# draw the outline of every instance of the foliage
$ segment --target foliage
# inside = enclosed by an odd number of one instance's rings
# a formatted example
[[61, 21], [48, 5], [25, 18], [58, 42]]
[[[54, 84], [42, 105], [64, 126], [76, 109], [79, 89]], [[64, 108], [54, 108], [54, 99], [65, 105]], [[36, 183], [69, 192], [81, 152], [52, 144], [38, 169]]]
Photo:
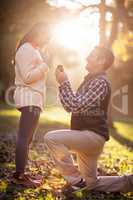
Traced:
[[118, 38], [114, 43], [113, 48], [117, 58], [124, 62], [129, 60], [132, 59], [133, 59], [132, 48], [133, 50], [133, 32], [129, 32], [127, 31], [125, 32], [121, 32], [118, 34]]

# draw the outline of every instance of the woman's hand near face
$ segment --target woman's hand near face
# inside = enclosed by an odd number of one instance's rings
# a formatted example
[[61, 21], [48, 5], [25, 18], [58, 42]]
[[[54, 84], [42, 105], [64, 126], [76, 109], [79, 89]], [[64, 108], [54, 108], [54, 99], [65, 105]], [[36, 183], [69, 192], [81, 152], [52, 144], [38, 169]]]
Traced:
[[49, 67], [48, 66], [44, 61], [40, 59], [36, 59], [33, 64], [37, 66], [38, 66], [42, 65], [44, 69], [45, 72], [48, 72], [49, 71]]

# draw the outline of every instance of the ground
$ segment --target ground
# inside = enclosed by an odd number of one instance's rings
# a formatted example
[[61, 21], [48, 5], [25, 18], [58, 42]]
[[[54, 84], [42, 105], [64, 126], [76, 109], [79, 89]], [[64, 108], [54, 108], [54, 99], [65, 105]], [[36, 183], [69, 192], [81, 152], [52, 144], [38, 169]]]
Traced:
[[[113, 193], [83, 192], [76, 193], [74, 196], [69, 194], [65, 195], [62, 194], [61, 189], [65, 183], [64, 179], [61, 176], [58, 171], [55, 167], [49, 155], [44, 146], [43, 137], [46, 132], [50, 130], [56, 129], [69, 128], [69, 123], [70, 115], [66, 113], [63, 109], [55, 107], [51, 108], [47, 108], [43, 114], [41, 114], [40, 123], [38, 130], [35, 136], [32, 144], [30, 149], [29, 162], [27, 168], [28, 172], [34, 175], [41, 175], [45, 178], [42, 186], [35, 189], [29, 189], [14, 185], [10, 183], [11, 178], [11, 174], [15, 169], [14, 161], [15, 147], [16, 136], [20, 113], [14, 109], [4, 105], [5, 106], [1, 105], [0, 108], [0, 199], [10, 200], [25, 200], [29, 199], [34, 200], [66, 200], [64, 199], [76, 200], [80, 199], [85, 200], [97, 200], [101, 199], [116, 200], [120, 200], [133, 199], [133, 193], [123, 194], [117, 193], [113, 194]], [[133, 123], [131, 120], [126, 122], [119, 121], [114, 123], [115, 129], [110, 129], [111, 136], [110, 141], [106, 143], [104, 151], [99, 160], [98, 171], [99, 175], [117, 175], [128, 174], [133, 173]]]

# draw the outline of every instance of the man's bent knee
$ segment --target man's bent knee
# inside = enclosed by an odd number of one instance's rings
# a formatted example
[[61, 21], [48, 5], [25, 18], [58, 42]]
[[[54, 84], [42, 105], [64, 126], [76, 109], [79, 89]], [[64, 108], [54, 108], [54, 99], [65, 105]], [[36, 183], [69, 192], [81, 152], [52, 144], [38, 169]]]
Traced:
[[55, 133], [57, 132], [55, 131], [49, 131], [51, 132], [47, 132], [44, 137], [44, 141], [46, 142], [50, 141], [54, 141], [56, 138]]
[[44, 140], [45, 142], [48, 141], [52, 139], [52, 133], [51, 132], [47, 132], [44, 137]]

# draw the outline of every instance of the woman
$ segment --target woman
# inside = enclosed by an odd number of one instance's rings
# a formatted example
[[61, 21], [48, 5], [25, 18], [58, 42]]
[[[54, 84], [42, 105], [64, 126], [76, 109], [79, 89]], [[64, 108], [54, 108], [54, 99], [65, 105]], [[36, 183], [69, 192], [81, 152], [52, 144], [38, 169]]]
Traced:
[[14, 94], [14, 98], [16, 107], [21, 113], [17, 140], [16, 149], [16, 160], [15, 158], [16, 166], [16, 171], [13, 175], [13, 182], [26, 186], [36, 186], [40, 185], [40, 181], [32, 178], [27, 174], [25, 174], [25, 167], [27, 162], [28, 152], [29, 145], [31, 142], [39, 121], [40, 113], [43, 109], [43, 104], [45, 93], [45, 81], [48, 69], [46, 62], [42, 58], [39, 49], [44, 45], [48, 44], [50, 38], [49, 29], [48, 25], [40, 23], [34, 26], [23, 38], [19, 43], [16, 51], [15, 60], [15, 81], [16, 89]]

